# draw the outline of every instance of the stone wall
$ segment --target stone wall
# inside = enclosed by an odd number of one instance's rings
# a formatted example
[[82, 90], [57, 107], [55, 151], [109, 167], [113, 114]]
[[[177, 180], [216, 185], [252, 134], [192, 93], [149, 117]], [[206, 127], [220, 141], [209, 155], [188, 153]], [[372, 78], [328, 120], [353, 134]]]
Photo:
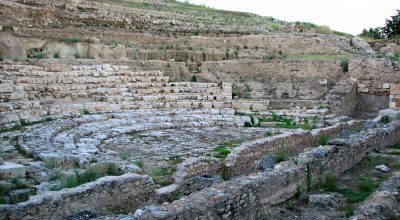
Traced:
[[241, 99], [237, 100], [232, 100], [232, 108], [243, 111], [247, 111], [251, 110], [256, 111], [263, 111], [280, 110], [284, 109], [289, 110], [296, 110], [317, 109], [326, 108], [327, 104], [322, 101], [316, 100], [250, 100]]
[[359, 58], [355, 59], [351, 59], [349, 63], [349, 75], [357, 84], [357, 92], [362, 93], [367, 93], [381, 95], [379, 94], [385, 95], [384, 94], [388, 95], [390, 92], [391, 84], [396, 84], [400, 83], [400, 66], [398, 62], [393, 62], [386, 59], [380, 58], [372, 59], [374, 58]]
[[320, 129], [316, 129], [312, 131], [298, 131], [291, 133], [286, 133], [279, 135], [254, 141], [249, 143], [244, 144], [236, 148], [230, 153], [225, 161], [226, 172], [230, 175], [237, 176], [235, 175], [240, 175], [254, 171], [254, 162], [266, 155], [274, 155], [278, 153], [283, 153], [287, 155], [295, 155], [301, 152], [308, 147], [320, 145], [320, 140], [322, 136], [328, 136], [330, 139], [336, 137], [344, 128], [351, 129], [357, 129], [357, 124], [353, 122], [349, 122], [347, 123], [342, 123], [332, 126]]
[[400, 84], [393, 84], [391, 85], [390, 98], [390, 108], [400, 109]]
[[353, 116], [357, 109], [357, 103], [358, 99], [356, 83], [352, 82], [341, 81], [335, 85], [327, 95], [325, 95], [324, 99], [332, 114], [341, 115]]
[[138, 208], [142, 207], [154, 197], [155, 193], [155, 186], [151, 178], [147, 176], [143, 176], [135, 174], [126, 174], [119, 177], [104, 177], [94, 182], [88, 183], [72, 189], [66, 189], [56, 192], [50, 192], [32, 197], [26, 202], [20, 203], [16, 205], [0, 205], [0, 220], [11, 219], [63, 219], [68, 216], [75, 214], [82, 210], [95, 210], [100, 213], [104, 214], [110, 211], [117, 211], [123, 213], [128, 213], [134, 208]]
[[234, 180], [225, 182], [192, 194], [170, 204], [147, 207], [145, 210], [137, 211], [135, 216], [139, 219], [253, 219], [266, 218], [271, 207], [284, 201], [290, 198], [299, 192], [306, 190], [322, 179], [328, 171], [333, 171], [337, 173], [343, 172], [362, 160], [365, 154], [375, 149], [396, 144], [400, 142], [400, 121], [395, 121], [380, 128], [368, 130], [367, 132], [353, 136], [347, 141], [339, 140], [334, 143], [337, 145], [327, 146], [321, 146], [307, 151], [301, 154], [296, 158], [297, 162], [289, 161], [281, 163], [272, 170], [259, 173], [255, 175], [241, 177]]
[[206, 62], [202, 63], [201, 74], [197, 74], [197, 78], [206, 81], [213, 82], [217, 82], [221, 81], [234, 83], [234, 93], [236, 88], [240, 88], [248, 93], [248, 96], [253, 99], [302, 99], [307, 100], [320, 98], [330, 90], [330, 85], [335, 84], [339, 79], [345, 75], [339, 61], [293, 61], [281, 60], [275, 61], [253, 60], [229, 60], [231, 61], [211, 62]]

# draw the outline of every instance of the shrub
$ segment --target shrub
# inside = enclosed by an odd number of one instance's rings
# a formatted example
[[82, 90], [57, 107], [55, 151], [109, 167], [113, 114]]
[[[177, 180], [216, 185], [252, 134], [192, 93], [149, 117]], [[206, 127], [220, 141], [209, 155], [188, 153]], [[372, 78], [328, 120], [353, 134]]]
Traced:
[[54, 58], [56, 58], [56, 59], [60, 58], [60, 56], [59, 52], [58, 52], [54, 54]]
[[346, 60], [342, 60], [340, 65], [341, 65], [342, 70], [345, 74], [346, 73], [349, 71], [349, 60], [345, 59]]
[[191, 78], [191, 82], [197, 82], [197, 79], [195, 75], [194, 74]]

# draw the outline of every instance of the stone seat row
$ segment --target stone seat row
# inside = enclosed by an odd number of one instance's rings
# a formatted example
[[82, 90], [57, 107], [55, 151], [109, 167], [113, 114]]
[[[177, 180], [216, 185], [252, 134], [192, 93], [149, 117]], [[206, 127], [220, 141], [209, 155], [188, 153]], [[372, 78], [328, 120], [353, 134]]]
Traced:
[[137, 101], [133, 102], [127, 101], [122, 101], [118, 103], [98, 102], [76, 103], [62, 104], [40, 105], [33, 103], [24, 107], [24, 109], [15, 109], [10, 106], [6, 109], [10, 111], [0, 112], [0, 129], [12, 128], [13, 127], [21, 124], [21, 120], [27, 123], [31, 123], [45, 120], [49, 118], [70, 117], [70, 116], [79, 115], [86, 113], [109, 112], [118, 112], [124, 110], [147, 109], [167, 109], [186, 108], [195, 109], [199, 108], [206, 109], [219, 109], [232, 106], [228, 103], [221, 101], [176, 100], [172, 101]]
[[123, 101], [167, 101], [188, 100], [186, 101], [193, 100], [198, 100], [200, 101], [205, 100], [212, 101], [221, 100], [223, 99], [222, 94], [217, 96], [213, 95], [201, 94], [181, 93], [183, 94], [165, 94], [151, 95], [147, 95], [117, 96], [93, 96], [94, 101], [106, 102], [113, 103], [119, 103]]
[[89, 71], [85, 70], [73, 71], [57, 72], [53, 72], [33, 70], [27, 69], [29, 70], [2, 70], [7, 72], [4, 72], [0, 75], [4, 75], [9, 71], [13, 72], [13, 76], [18, 77], [24, 77], [47, 78], [60, 78], [83, 77], [90, 77], [95, 78], [110, 77], [112, 76], [117, 77], [162, 77], [164, 76], [163, 72], [159, 71], [140, 71], [126, 70], [120, 71], [122, 70], [116, 71], [113, 70], [109, 71], [95, 71], [91, 70]]

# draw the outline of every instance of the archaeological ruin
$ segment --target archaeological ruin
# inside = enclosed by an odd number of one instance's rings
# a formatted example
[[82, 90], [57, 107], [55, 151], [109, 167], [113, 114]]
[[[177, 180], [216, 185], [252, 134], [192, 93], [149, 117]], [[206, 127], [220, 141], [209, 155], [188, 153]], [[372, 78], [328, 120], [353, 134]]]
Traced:
[[66, 219], [70, 220], [99, 219], [117, 220], [168, 219], [400, 219], [400, 39], [388, 40], [370, 43], [361, 38], [304, 22], [288, 22], [247, 13], [219, 10], [172, 0], [0, 0], [0, 219]]

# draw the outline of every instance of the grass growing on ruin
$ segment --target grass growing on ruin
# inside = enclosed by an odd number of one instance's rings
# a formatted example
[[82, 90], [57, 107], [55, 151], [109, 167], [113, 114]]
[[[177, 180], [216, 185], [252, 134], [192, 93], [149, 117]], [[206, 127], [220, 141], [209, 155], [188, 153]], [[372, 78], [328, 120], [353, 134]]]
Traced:
[[320, 145], [324, 146], [328, 145], [328, 144], [330, 140], [330, 136], [325, 134], [321, 136], [319, 142]]
[[180, 156], [176, 155], [175, 156], [171, 156], [169, 159], [173, 165], [176, 165], [182, 162], [183, 160]]
[[263, 118], [259, 118], [260, 123], [263, 122], [277, 122], [276, 126], [274, 126], [278, 128], [291, 129], [296, 129], [311, 130], [315, 128], [315, 125], [313, 124], [308, 123], [308, 119], [304, 124], [297, 123], [292, 119], [285, 116], [278, 115], [274, 113], [272, 113], [271, 117]]
[[279, 163], [285, 161], [286, 161], [287, 157], [285, 153], [283, 152], [278, 152], [275, 156], [276, 162]]
[[324, 181], [320, 185], [320, 187], [330, 192], [335, 192], [339, 193], [343, 195], [347, 198], [349, 202], [354, 203], [358, 203], [363, 201], [373, 194], [374, 192], [379, 186], [383, 179], [375, 179], [369, 176], [358, 176], [353, 178], [354, 186], [350, 186], [338, 187], [338, 180], [336, 176], [332, 173], [328, 173], [325, 177]]
[[156, 168], [153, 168], [150, 175], [152, 178], [154, 182], [162, 187], [170, 185], [174, 182], [171, 176], [176, 170], [176, 168], [171, 168], [160, 167]]
[[217, 147], [213, 150], [219, 154], [215, 157], [222, 159], [225, 159], [231, 151], [225, 147], [224, 146], [221, 146]]
[[116, 164], [110, 163], [106, 165], [105, 169], [95, 168], [90, 168], [82, 172], [80, 172], [77, 170], [74, 171], [73, 174], [67, 176], [59, 170], [58, 169], [54, 171], [50, 179], [53, 180], [61, 180], [61, 184], [62, 184], [59, 188], [55, 188], [51, 189], [56, 191], [59, 190], [63, 188], [72, 188], [87, 183], [92, 182], [102, 177], [107, 176], [118, 176], [123, 174], [122, 172], [118, 170], [118, 166]]

